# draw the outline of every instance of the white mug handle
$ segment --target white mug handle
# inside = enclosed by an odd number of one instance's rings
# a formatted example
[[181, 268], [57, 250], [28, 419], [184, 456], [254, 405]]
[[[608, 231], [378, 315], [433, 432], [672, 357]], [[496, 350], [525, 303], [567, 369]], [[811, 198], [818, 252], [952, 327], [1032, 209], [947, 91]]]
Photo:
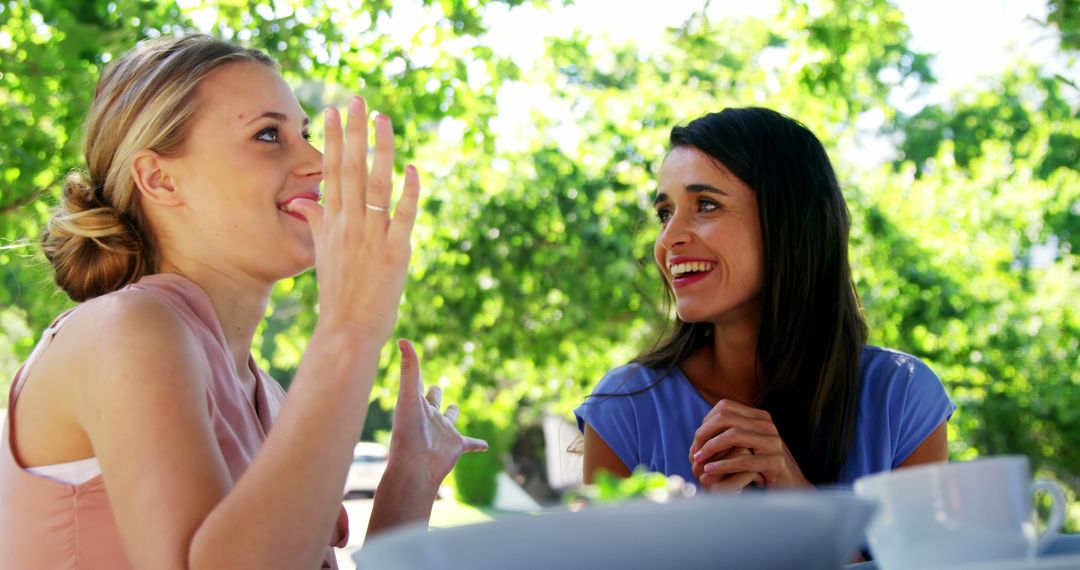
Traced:
[[1045, 491], [1051, 496], [1052, 500], [1051, 512], [1044, 531], [1039, 537], [1036, 546], [1036, 552], [1041, 553], [1058, 534], [1064, 521], [1066, 499], [1060, 486], [1052, 481], [1040, 479], [1032, 482], [1031, 491], [1033, 495], [1038, 491]]

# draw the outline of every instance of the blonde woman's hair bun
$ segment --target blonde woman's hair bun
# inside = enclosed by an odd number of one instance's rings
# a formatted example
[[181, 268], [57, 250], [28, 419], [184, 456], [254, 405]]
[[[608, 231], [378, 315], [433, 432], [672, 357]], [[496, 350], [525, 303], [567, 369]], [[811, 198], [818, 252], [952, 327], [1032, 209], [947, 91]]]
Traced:
[[148, 252], [140, 236], [142, 232], [106, 201], [102, 185], [95, 185], [85, 171], [73, 171], [66, 178], [62, 187], [60, 203], [43, 232], [42, 247], [47, 258], [53, 266], [57, 285], [76, 301], [83, 301], [115, 290], [135, 280], [149, 268]]

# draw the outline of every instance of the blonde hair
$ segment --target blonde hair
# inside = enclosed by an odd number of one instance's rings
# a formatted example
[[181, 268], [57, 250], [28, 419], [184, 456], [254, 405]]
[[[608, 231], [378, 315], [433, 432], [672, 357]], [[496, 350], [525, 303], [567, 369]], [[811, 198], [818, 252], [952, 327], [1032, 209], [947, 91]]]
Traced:
[[257, 50], [243, 48], [203, 35], [188, 35], [144, 41], [107, 67], [100, 78], [85, 126], [85, 170], [72, 171], [64, 181], [60, 203], [42, 234], [42, 249], [54, 268], [56, 282], [74, 301], [82, 301], [113, 291], [157, 271], [159, 261], [150, 230], [139, 203], [139, 195], [130, 171], [134, 155], [147, 148], [167, 157], [180, 154], [199, 101], [196, 90], [200, 82], [214, 70], [231, 62], [258, 62], [277, 69], [273, 59]]

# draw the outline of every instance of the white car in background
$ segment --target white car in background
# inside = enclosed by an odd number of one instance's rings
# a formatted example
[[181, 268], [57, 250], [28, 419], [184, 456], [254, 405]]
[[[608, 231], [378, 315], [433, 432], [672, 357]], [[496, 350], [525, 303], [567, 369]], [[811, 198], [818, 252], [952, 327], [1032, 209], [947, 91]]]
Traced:
[[385, 445], [372, 442], [359, 442], [354, 448], [353, 461], [349, 469], [345, 485], [344, 494], [346, 499], [361, 497], [373, 497], [387, 465], [388, 451]]

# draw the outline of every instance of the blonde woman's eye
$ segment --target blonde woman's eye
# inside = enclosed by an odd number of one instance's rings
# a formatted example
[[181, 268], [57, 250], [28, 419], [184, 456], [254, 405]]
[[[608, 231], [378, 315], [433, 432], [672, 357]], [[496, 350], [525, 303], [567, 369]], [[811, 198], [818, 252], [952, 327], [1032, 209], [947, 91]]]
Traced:
[[277, 127], [269, 127], [262, 130], [257, 133], [254, 138], [259, 141], [276, 143], [279, 142], [279, 133]]
[[312, 138], [312, 133], [309, 131], [303, 131], [301, 134], [302, 138], [306, 141], [310, 142]]
[[656, 215], [660, 223], [666, 223], [671, 216], [671, 212], [669, 208], [661, 208], [656, 210]]

